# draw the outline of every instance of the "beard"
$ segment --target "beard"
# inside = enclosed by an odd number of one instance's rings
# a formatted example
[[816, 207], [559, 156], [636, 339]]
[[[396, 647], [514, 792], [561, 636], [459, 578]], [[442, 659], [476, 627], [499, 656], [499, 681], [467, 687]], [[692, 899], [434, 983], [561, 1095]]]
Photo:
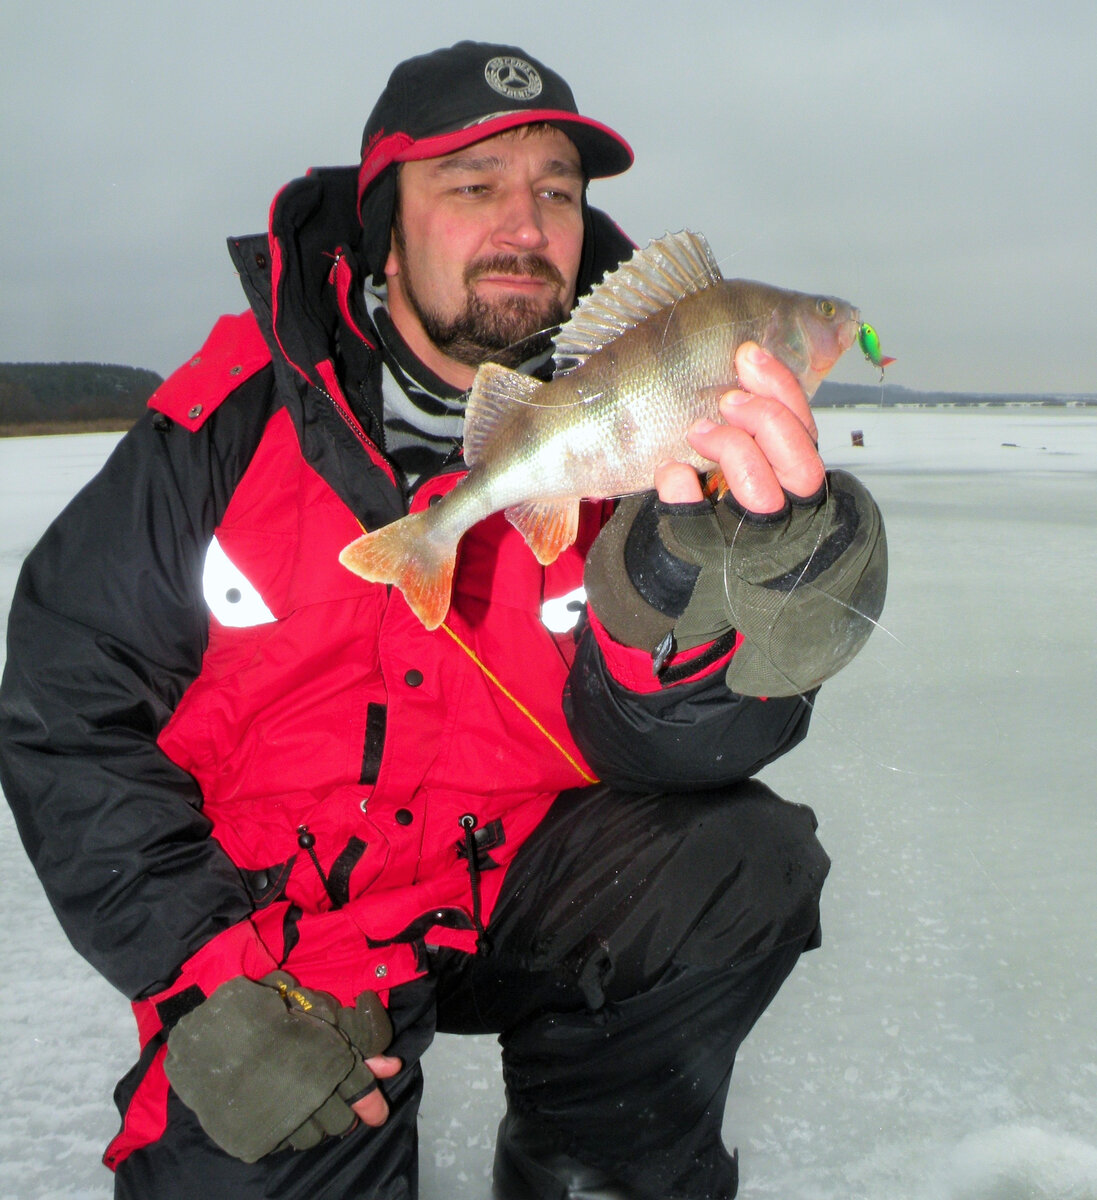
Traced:
[[488, 360], [512, 368], [548, 348], [553, 330], [567, 319], [567, 310], [558, 298], [538, 301], [523, 296], [501, 297], [490, 303], [475, 293], [474, 286], [477, 278], [485, 274], [515, 274], [543, 279], [560, 289], [566, 285], [562, 275], [550, 261], [537, 254], [498, 255], [473, 261], [464, 271], [465, 301], [460, 311], [450, 317], [433, 309], [421, 299], [412, 276], [408, 271], [402, 240], [394, 228], [395, 239], [402, 261], [402, 287], [407, 301], [432, 343], [448, 357], [473, 368]]
[[[452, 318], [447, 319], [418, 307], [416, 311], [427, 335], [448, 357], [466, 365], [475, 366], [490, 361], [513, 368], [547, 348], [554, 329], [566, 320], [566, 311], [558, 300], [540, 304], [526, 298], [516, 297], [489, 303], [470, 291], [462, 311]], [[409, 302], [416, 308], [415, 299], [409, 294]]]

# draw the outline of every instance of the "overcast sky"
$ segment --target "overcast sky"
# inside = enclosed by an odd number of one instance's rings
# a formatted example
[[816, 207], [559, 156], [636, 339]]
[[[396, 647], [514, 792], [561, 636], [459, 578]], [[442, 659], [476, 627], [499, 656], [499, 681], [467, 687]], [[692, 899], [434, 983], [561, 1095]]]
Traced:
[[[0, 361], [84, 360], [126, 363], [168, 373], [200, 345], [217, 314], [245, 307], [223, 239], [264, 229], [272, 194], [309, 166], [355, 162], [364, 120], [396, 61], [466, 37], [517, 44], [565, 74], [583, 112], [618, 128], [636, 150], [637, 163], [625, 177], [593, 184], [591, 196], [639, 242], [685, 226], [705, 233], [729, 275], [840, 295], [858, 305], [897, 360], [887, 379], [902, 386], [972, 391], [1097, 392], [1097, 5], [1091, 0], [989, 3], [697, 2], [418, 0], [156, 0], [0, 0]], [[878, 375], [853, 351], [834, 377], [871, 384]]]

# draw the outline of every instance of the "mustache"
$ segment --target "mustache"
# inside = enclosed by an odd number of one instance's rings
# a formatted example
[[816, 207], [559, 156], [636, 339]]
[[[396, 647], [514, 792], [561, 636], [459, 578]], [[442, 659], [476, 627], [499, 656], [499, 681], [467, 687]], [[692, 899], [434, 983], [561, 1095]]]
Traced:
[[561, 273], [549, 260], [535, 253], [518, 255], [499, 254], [475, 260], [467, 266], [464, 273], [466, 286], [470, 286], [482, 275], [514, 275], [542, 279], [560, 289], [565, 288], [565, 281]]

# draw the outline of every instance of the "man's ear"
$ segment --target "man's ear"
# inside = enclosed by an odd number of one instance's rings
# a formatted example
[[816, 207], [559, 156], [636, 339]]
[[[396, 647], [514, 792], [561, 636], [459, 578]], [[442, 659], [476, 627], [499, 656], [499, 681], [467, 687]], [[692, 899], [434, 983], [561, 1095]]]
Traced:
[[396, 164], [393, 171], [390, 224], [388, 250], [385, 261], [384, 270], [386, 278], [399, 274], [400, 267], [398, 247], [403, 242], [403, 232], [401, 222], [401, 195], [400, 180], [403, 164]]
[[392, 226], [396, 212], [398, 171], [397, 167], [389, 167], [369, 188], [362, 202], [360, 216], [363, 231], [360, 247], [363, 261], [373, 283], [378, 286], [384, 284], [392, 242]]

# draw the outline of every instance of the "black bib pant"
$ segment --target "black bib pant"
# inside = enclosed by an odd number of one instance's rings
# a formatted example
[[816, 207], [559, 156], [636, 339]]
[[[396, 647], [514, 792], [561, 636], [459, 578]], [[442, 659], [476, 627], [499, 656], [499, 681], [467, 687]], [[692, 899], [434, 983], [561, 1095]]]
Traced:
[[736, 1189], [736, 1167], [721, 1138], [724, 1106], [737, 1049], [804, 951], [819, 944], [819, 896], [830, 862], [816, 838], [812, 810], [783, 801], [755, 780], [718, 792], [642, 796], [599, 787], [563, 793], [514, 861], [477, 955], [432, 950], [430, 976], [393, 990], [389, 1007], [398, 1036], [388, 1052], [404, 1058], [404, 1070], [383, 1086], [393, 1112], [384, 1128], [357, 1130], [305, 1152], [281, 1151], [248, 1166], [213, 1146], [173, 1093], [169, 1098], [169, 1128], [156, 1143], [132, 1154], [116, 1172], [116, 1200], [191, 1200], [196, 1196], [262, 1200], [410, 1200], [417, 1196], [417, 1112], [422, 1089], [421, 1059], [435, 1032], [499, 1034], [509, 1111], [537, 1122], [560, 1151], [620, 1178], [639, 1199], [730, 1200]]

